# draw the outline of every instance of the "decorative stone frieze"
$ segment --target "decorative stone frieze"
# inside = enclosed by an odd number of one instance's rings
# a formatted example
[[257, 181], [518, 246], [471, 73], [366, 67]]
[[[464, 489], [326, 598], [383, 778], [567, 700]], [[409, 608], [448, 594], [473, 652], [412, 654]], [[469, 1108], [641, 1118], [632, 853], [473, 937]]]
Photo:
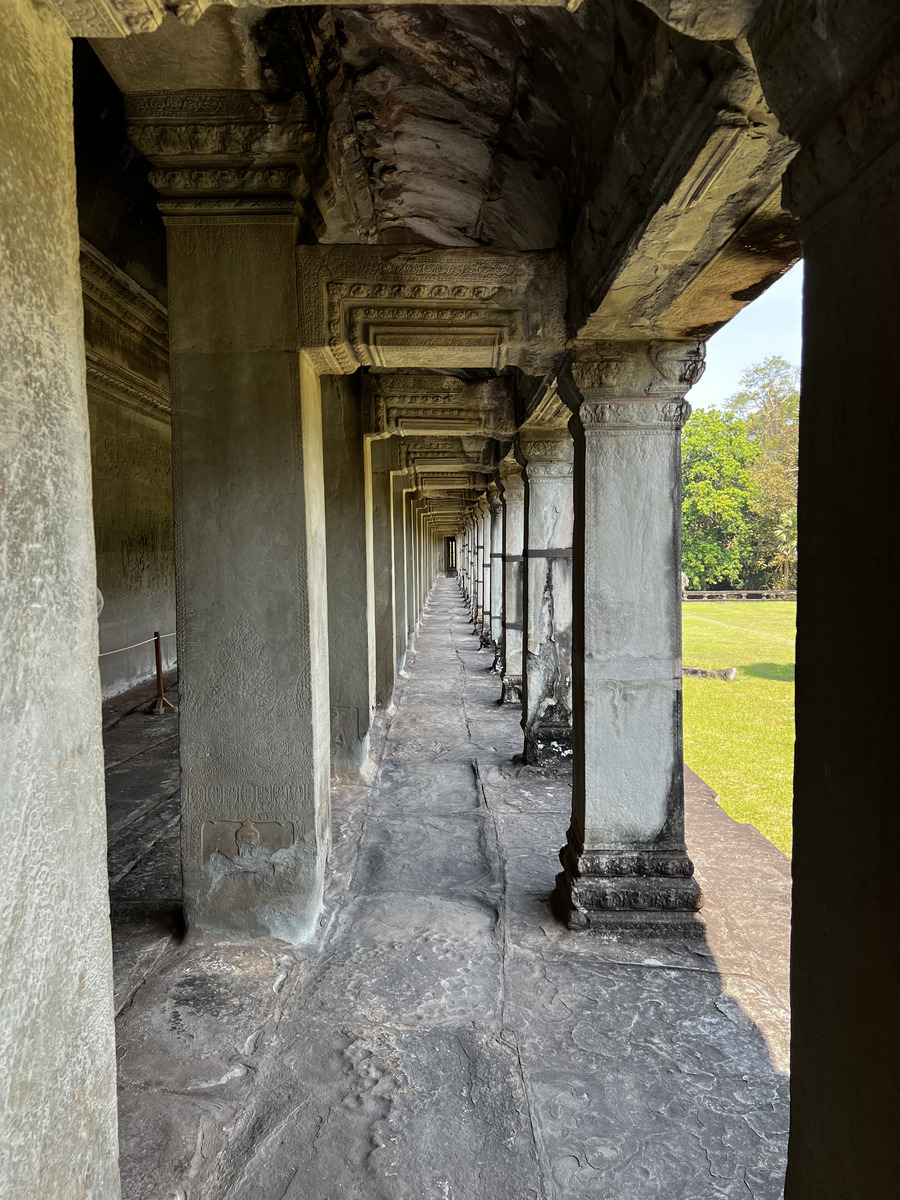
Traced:
[[514, 405], [510, 379], [497, 377], [470, 384], [453, 375], [392, 373], [366, 374], [364, 385], [368, 435], [384, 437], [393, 435], [412, 436], [452, 434], [460, 435], [511, 436], [515, 431]]
[[517, 253], [486, 249], [340, 245], [298, 247], [297, 260], [302, 298], [302, 346], [320, 373], [352, 373], [361, 366], [385, 368], [503, 368], [513, 365], [541, 374], [543, 360], [557, 352], [564, 339], [564, 275], [562, 259], [554, 252]]
[[166, 424], [170, 423], [170, 398], [168, 380], [168, 317], [164, 307], [88, 242], [80, 239], [80, 267], [85, 323], [86, 368], [89, 394], [102, 396], [121, 406]]
[[311, 161], [316, 157], [315, 140], [305, 103], [298, 95], [284, 101], [260, 92], [229, 90], [193, 90], [127, 94], [125, 98], [129, 138], [154, 168], [149, 179], [162, 198], [160, 209], [169, 216], [285, 213], [303, 217], [316, 232], [323, 228], [319, 198], [327, 208], [328, 197], [317, 197]]
[[[194, 25], [215, 0], [52, 0], [52, 4], [73, 37], [118, 38], [132, 34], [151, 33], [158, 28], [169, 12], [185, 25]], [[283, 0], [230, 0], [231, 7], [249, 9], [280, 8], [289, 3], [301, 7], [313, 4], [311, 0]], [[576, 11], [582, 0], [535, 0], [539, 7], [558, 7]], [[513, 4], [516, 0], [491, 0], [493, 5], [502, 7]], [[397, 4], [400, 0], [375, 0], [382, 4]], [[488, 0], [474, 0], [475, 3], [486, 3]], [[462, 3], [464, 0], [451, 0], [451, 3]]]
[[584, 650], [573, 679], [574, 739], [573, 815], [554, 897], [555, 909], [572, 928], [593, 927], [607, 934], [668, 932], [687, 936], [701, 931], [694, 915], [703, 901], [684, 844], [681, 703], [681, 659], [680, 432], [691, 411], [683, 395], [702, 370], [703, 347], [697, 343], [646, 343], [596, 345], [592, 361], [580, 347], [563, 390], [575, 414], [572, 420], [580, 485], [575, 498], [579, 579], [576, 589], [575, 644]]

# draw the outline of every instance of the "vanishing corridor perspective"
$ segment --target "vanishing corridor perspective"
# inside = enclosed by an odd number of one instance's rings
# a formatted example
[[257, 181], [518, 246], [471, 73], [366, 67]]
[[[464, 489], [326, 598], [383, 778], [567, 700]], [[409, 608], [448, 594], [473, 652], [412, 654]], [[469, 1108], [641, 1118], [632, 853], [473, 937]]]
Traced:
[[[551, 847], [564, 838], [569, 819], [569, 778], [514, 762], [522, 740], [516, 711], [498, 703], [490, 651], [479, 646], [455, 578], [438, 579], [394, 711], [372, 730], [381, 766], [372, 787], [334, 788], [332, 868], [321, 941], [302, 950], [277, 941], [182, 943], [166, 940], [158, 909], [178, 902], [177, 829], [171, 827], [172, 730], [140, 709], [124, 714], [106, 736], [110, 806], [124, 1191], [130, 1197], [185, 1195], [265, 1200], [271, 1197], [418, 1198], [659, 1197], [781, 1196], [787, 1128], [789, 864], [757, 831], [732, 822], [697, 778], [687, 774], [687, 834], [711, 912], [704, 938], [645, 942], [575, 939], [550, 915], [546, 901], [560, 862]], [[134, 800], [149, 794], [158, 802], [137, 816]]]
[[[900, 886], [895, 772], [900, 409], [895, 284], [900, 268], [900, 9], [894, 0], [555, 0], [543, 4], [289, 5], [277, 0], [6, 0], [0, 61], [0, 783], [7, 866], [0, 880], [0, 1200], [249, 1200], [590, 1198], [868, 1200], [896, 1192], [898, 1057], [890, 918]], [[727, 817], [682, 759], [680, 441], [710, 336], [804, 257], [794, 862]], [[862, 563], [871, 575], [865, 620], [848, 629], [847, 591]]]

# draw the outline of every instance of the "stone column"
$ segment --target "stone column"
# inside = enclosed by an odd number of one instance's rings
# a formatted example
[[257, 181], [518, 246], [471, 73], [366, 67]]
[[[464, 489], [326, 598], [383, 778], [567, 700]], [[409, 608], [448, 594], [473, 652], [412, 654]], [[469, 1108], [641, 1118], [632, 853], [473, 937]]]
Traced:
[[690, 409], [682, 395], [702, 370], [702, 343], [632, 343], [607, 345], [604, 357], [573, 367], [580, 402], [572, 422], [577, 458], [577, 479], [573, 814], [554, 903], [572, 928], [592, 926], [605, 932], [666, 933], [677, 937], [702, 932], [693, 915], [702, 901], [684, 843], [681, 648], [680, 435]]
[[406, 617], [407, 621], [406, 640], [407, 654], [415, 649], [417, 622], [415, 554], [415, 489], [404, 489], [405, 558], [406, 566], [407, 603]]
[[0, 1057], [4, 1079], [0, 1119], [3, 1171], [0, 1193], [8, 1197], [113, 1199], [119, 1196], [115, 1056], [97, 621], [96, 576], [72, 122], [71, 40], [50, 7], [12, 0], [4, 8], [0, 84], [4, 110], [0, 130], [0, 457], [0, 623], [3, 663], [0, 721], [0, 790], [4, 851], [0, 898], [4, 921], [0, 951]]
[[501, 699], [503, 703], [521, 704], [523, 684], [522, 680], [524, 571], [524, 525], [525, 487], [521, 466], [510, 453], [500, 464], [503, 512], [503, 646], [501, 673]]
[[161, 205], [167, 220], [179, 648], [183, 875], [188, 925], [210, 936], [271, 935], [295, 943], [312, 937], [319, 912], [330, 836], [328, 642], [320, 385], [317, 375], [299, 353], [293, 204], [256, 198], [243, 213], [240, 203], [182, 199]]
[[486, 560], [489, 568], [489, 506], [485, 496], [481, 496], [477, 502], [476, 519], [476, 599], [474, 621], [474, 631], [480, 642], [483, 631], [486, 600]]
[[477, 519], [476, 514], [472, 513], [469, 518], [467, 529], [467, 568], [466, 572], [467, 588], [467, 606], [471, 620], [474, 624], [477, 599]]
[[568, 434], [555, 431], [520, 433], [518, 448], [526, 484], [525, 515], [525, 565], [523, 701], [524, 758], [530, 764], [569, 758], [572, 752], [571, 684], [573, 506], [573, 444]]
[[377, 707], [388, 712], [391, 707], [397, 664], [393, 515], [393, 492], [391, 468], [391, 450], [389, 441], [370, 438], [366, 440], [367, 464], [372, 496], [372, 554], [375, 642], [375, 698]]
[[365, 436], [359, 374], [352, 376], [325, 376], [322, 380], [322, 403], [326, 533], [332, 769], [337, 776], [356, 782], [370, 782], [375, 766], [369, 759], [369, 737], [375, 704], [375, 615], [371, 476]]
[[489, 495], [491, 510], [491, 533], [490, 554], [491, 566], [490, 583], [491, 587], [490, 622], [490, 641], [494, 651], [493, 671], [497, 672], [501, 671], [503, 647], [503, 520], [501, 493], [497, 484], [491, 483], [489, 490]]
[[391, 507], [392, 517], [395, 637], [396, 669], [398, 676], [404, 677], [408, 635], [407, 608], [407, 575], [405, 546], [406, 542], [405, 513], [406, 482], [407, 476], [405, 471], [391, 471]]
[[491, 580], [492, 561], [491, 557], [492, 537], [492, 507], [489, 493], [483, 497], [484, 512], [482, 530], [483, 543], [482, 566], [482, 610], [479, 637], [481, 648], [488, 648], [491, 643], [491, 599], [492, 595]]

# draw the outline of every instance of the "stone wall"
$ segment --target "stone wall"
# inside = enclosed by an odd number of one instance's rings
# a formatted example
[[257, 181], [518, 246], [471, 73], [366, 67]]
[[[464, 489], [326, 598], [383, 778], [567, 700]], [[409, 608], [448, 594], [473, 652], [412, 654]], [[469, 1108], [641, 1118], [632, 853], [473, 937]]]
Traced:
[[[175, 631], [175, 596], [171, 461], [171, 434], [170, 425], [130, 410], [91, 388], [89, 401], [97, 583], [105, 601], [99, 621], [101, 654], [147, 640], [156, 631], [165, 634]], [[111, 696], [152, 675], [155, 669], [154, 647], [151, 643], [123, 653], [108, 654], [100, 658], [101, 681], [104, 697]], [[162, 640], [164, 668], [176, 662], [175, 638]]]
[[[168, 389], [168, 329], [165, 309], [93, 246], [81, 240], [81, 271], [84, 302], [97, 580], [104, 602], [99, 620], [101, 681], [104, 697], [112, 696], [155, 673], [154, 646], [145, 644], [121, 653], [108, 653], [175, 630], [175, 594], [170, 412]], [[162, 643], [165, 668], [176, 663], [175, 638], [165, 638]]]

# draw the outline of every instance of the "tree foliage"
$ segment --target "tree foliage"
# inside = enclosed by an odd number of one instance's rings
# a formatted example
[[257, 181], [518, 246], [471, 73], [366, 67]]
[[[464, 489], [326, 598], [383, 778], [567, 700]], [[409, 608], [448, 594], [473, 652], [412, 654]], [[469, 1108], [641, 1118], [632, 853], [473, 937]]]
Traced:
[[752, 516], [754, 495], [750, 472], [760, 452], [749, 439], [745, 423], [740, 417], [710, 409], [697, 411], [686, 424], [682, 442], [682, 495], [683, 529], [682, 564], [691, 589], [704, 590], [722, 582], [738, 587], [752, 556]]
[[[760, 454], [751, 472], [754, 495], [754, 550], [747, 570], [748, 585], [787, 588], [796, 584], [796, 518], [799, 420], [799, 369], [780, 357], [773, 357], [749, 368], [741, 378], [742, 390], [726, 401], [726, 408], [745, 419], [749, 438], [758, 446]], [[792, 529], [793, 537], [784, 532]]]
[[747, 369], [741, 379], [741, 390], [725, 402], [725, 411], [698, 410], [687, 423], [683, 439], [683, 567], [691, 589], [758, 587], [787, 589], [796, 585], [797, 541], [796, 513], [799, 416], [799, 369], [779, 357], [772, 357]]

